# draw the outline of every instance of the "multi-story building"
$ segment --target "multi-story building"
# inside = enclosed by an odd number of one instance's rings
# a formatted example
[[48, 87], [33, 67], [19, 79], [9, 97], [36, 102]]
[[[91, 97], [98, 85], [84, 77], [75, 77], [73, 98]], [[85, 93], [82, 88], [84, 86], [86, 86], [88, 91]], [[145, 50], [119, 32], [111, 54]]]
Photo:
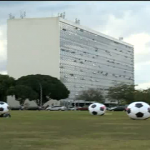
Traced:
[[116, 39], [93, 30], [70, 21], [68, 21], [59, 17], [52, 17], [48, 18], [36, 18], [14, 19], [8, 20], [8, 74], [13, 77], [18, 78], [24, 75], [33, 74], [45, 74], [53, 76], [59, 78], [67, 87], [71, 91], [69, 99], [74, 99], [76, 95], [78, 95], [80, 91], [86, 90], [90, 88], [100, 88], [104, 91], [106, 90], [116, 82], [118, 83], [123, 82], [129, 84], [134, 84], [134, 51], [133, 46], [121, 40]]

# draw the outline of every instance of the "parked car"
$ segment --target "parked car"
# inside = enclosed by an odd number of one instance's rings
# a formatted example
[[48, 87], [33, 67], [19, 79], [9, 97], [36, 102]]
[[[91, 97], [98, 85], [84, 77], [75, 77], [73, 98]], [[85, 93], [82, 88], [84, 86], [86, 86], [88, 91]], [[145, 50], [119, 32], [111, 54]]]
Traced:
[[68, 110], [73, 110], [71, 111], [78, 110], [74, 107], [69, 107]]
[[10, 110], [20, 110], [20, 106], [16, 107], [10, 107]]
[[86, 111], [88, 110], [88, 107], [79, 107], [75, 110]]
[[106, 109], [110, 111], [115, 110], [113, 109], [117, 108], [117, 106], [112, 106], [114, 107], [107, 107]]
[[127, 106], [115, 106], [107, 109], [110, 111], [125, 111]]
[[64, 106], [50, 106], [46, 108], [46, 110], [55, 111], [65, 111], [66, 109], [66, 107]]
[[41, 110], [40, 107], [36, 106], [32, 106], [25, 108], [25, 110]]

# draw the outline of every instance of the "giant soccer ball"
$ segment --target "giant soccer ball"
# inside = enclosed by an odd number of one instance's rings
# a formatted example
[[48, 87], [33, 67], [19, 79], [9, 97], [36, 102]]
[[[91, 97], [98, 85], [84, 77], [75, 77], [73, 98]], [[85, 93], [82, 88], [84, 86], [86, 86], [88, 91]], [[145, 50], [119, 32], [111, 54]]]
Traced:
[[9, 105], [7, 103], [0, 101], [0, 115], [7, 113], [9, 110]]
[[95, 115], [100, 115], [100, 116], [104, 115], [106, 110], [106, 106], [100, 103], [94, 103], [90, 105], [88, 109], [90, 114]]
[[144, 102], [134, 102], [129, 105], [128, 106], [126, 109], [126, 112], [128, 116], [132, 119], [137, 120], [141, 120], [148, 119], [150, 116], [150, 105]]

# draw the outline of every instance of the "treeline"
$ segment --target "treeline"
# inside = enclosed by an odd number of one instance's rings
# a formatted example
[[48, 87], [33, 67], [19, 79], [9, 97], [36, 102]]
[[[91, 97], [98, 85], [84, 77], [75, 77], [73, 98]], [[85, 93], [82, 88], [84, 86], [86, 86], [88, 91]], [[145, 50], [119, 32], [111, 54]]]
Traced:
[[[20, 102], [21, 105], [23, 105], [26, 99], [36, 102], [39, 107], [51, 99], [59, 100], [68, 98], [70, 93], [70, 92], [64, 84], [58, 79], [54, 77], [47, 75], [42, 75], [40, 74], [23, 76], [17, 79], [14, 79], [14, 78], [7, 75], [1, 75], [0, 73], [0, 101], [7, 101], [7, 96], [15, 96], [16, 100]], [[120, 104], [128, 104], [135, 101], [142, 101], [146, 102], [150, 104], [150, 88], [149, 88], [145, 90], [139, 90], [135, 89], [135, 85], [129, 85], [122, 83], [118, 84], [115, 84], [111, 87], [107, 89], [99, 89], [101, 88], [92, 89], [92, 88], [85, 91], [81, 91], [77, 97], [74, 99], [77, 99], [89, 101], [95, 101], [99, 102], [104, 103], [106, 99], [110, 100], [111, 101], [117, 101], [119, 105]]]
[[7, 96], [15, 96], [16, 100], [20, 102], [21, 105], [23, 105], [26, 99], [32, 101], [32, 100], [36, 102], [38, 106], [42, 105], [51, 99], [59, 100], [62, 99], [68, 98], [70, 92], [67, 88], [61, 81], [54, 77], [47, 75], [35, 74], [37, 75], [31, 75], [23, 76], [19, 78], [16, 81], [14, 78], [7, 75], [0, 75], [0, 101], [7, 101]]
[[[76, 97], [76, 99], [81, 99], [91, 101], [95, 101], [99, 102], [104, 103], [106, 99], [110, 100], [111, 101], [117, 101], [119, 105], [124, 104], [130, 104], [132, 102], [138, 101], [142, 101], [146, 102], [150, 104], [150, 88], [148, 88], [144, 90], [139, 90], [135, 89], [135, 85], [129, 85], [122, 83], [118, 84], [113, 84], [115, 85], [111, 87], [106, 90], [100, 89], [90, 89], [85, 91], [81, 91], [79, 95], [79, 96]], [[105, 94], [103, 93], [106, 92]]]

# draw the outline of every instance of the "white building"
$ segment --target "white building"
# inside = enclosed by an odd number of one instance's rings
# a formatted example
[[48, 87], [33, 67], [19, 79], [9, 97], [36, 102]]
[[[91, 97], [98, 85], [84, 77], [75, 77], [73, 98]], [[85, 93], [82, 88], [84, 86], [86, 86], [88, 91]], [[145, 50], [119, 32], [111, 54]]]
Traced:
[[90, 88], [100, 88], [105, 91], [116, 82], [124, 82], [128, 84], [134, 84], [134, 53], [133, 46], [120, 40], [111, 37], [100, 33], [93, 30], [70, 21], [68, 21], [59, 17], [51, 17], [47, 18], [35, 18], [13, 19], [8, 20], [8, 58], [8, 62], [7, 66], [8, 74], [13, 77], [18, 78], [25, 75], [34, 74], [41, 74], [50, 75], [58, 78], [67, 86], [71, 93], [69, 98], [72, 99], [81, 91]]

